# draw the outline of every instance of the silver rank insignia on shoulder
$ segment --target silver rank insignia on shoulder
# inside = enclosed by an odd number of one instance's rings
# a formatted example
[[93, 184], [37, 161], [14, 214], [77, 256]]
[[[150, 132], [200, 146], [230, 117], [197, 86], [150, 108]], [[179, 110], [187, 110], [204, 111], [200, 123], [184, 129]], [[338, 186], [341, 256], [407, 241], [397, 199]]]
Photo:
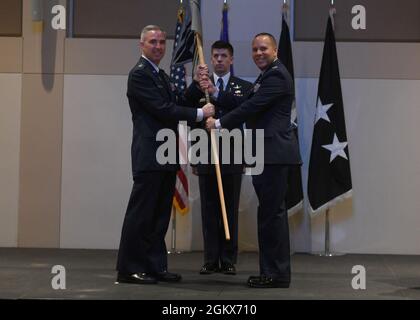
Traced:
[[272, 69], [278, 69], [278, 66], [273, 66]]
[[256, 83], [254, 86], [253, 91], [254, 93], [257, 92], [260, 86], [260, 83]]
[[235, 96], [240, 96], [244, 95], [242, 93], [241, 87], [242, 88], [241, 86], [232, 82], [231, 85]]

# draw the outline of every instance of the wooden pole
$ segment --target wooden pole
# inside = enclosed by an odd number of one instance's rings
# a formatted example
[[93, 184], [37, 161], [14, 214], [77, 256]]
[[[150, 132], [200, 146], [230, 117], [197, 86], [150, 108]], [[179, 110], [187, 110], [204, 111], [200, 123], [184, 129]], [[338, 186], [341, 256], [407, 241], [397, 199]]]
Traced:
[[[229, 227], [227, 219], [226, 209], [223, 188], [221, 173], [220, 168], [219, 158], [214, 129], [212, 129], [210, 134], [211, 136], [211, 140], [212, 152], [215, 162], [216, 175], [217, 179], [219, 195], [222, 213], [223, 222], [224, 226], [226, 240], [230, 240], [230, 236]], [[196, 32], [195, 37], [197, 46], [199, 61], [201, 65], [205, 64], [204, 56], [203, 52], [203, 48], [200, 36]], [[205, 93], [206, 103], [209, 103], [210, 101], [208, 90], [206, 88]]]

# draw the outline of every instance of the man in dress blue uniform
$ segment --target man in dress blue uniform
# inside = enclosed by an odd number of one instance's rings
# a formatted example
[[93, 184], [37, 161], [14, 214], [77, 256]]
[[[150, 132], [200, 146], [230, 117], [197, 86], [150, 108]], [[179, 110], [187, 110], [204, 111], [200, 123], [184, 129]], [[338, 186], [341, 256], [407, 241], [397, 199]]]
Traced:
[[293, 80], [287, 70], [277, 57], [277, 47], [275, 39], [271, 34], [262, 33], [255, 36], [252, 43], [252, 56], [255, 63], [261, 71], [249, 95], [241, 99], [227, 92], [220, 92], [211, 83], [205, 75], [201, 76], [200, 83], [203, 89], [207, 88], [217, 100], [220, 105], [229, 105], [237, 107], [217, 120], [211, 117], [207, 121], [207, 129], [222, 128], [231, 128], [245, 121], [248, 129], [264, 129], [264, 169], [262, 174], [252, 176], [253, 185], [259, 201], [258, 214], [258, 235], [260, 275], [248, 277], [248, 286], [259, 288], [289, 288], [291, 277], [289, 236], [288, 218], [285, 203], [288, 167], [292, 165], [299, 165], [301, 161], [298, 145], [291, 124], [291, 109], [294, 96]]
[[[235, 264], [237, 260], [238, 246], [238, 213], [243, 167], [242, 163], [235, 164], [233, 157], [235, 151], [233, 142], [231, 142], [230, 150], [231, 160], [229, 164], [221, 163], [221, 171], [225, 200], [227, 219], [229, 227], [230, 240], [226, 240], [222, 217], [215, 167], [211, 162], [211, 149], [210, 135], [208, 135], [208, 164], [198, 164], [193, 168], [193, 172], [198, 174], [199, 180], [204, 248], [204, 263], [199, 274], [209, 274], [220, 271], [225, 274], [236, 275]], [[239, 97], [246, 95], [251, 88], [252, 84], [231, 74], [230, 69], [233, 62], [233, 48], [230, 43], [219, 40], [212, 44], [211, 51], [211, 61], [214, 73], [209, 77], [213, 84], [217, 85], [220, 92], [228, 92], [233, 95]], [[197, 99], [204, 97], [202, 91], [198, 89], [200, 85], [195, 81], [196, 86], [190, 86], [189, 94]], [[215, 101], [215, 118], [221, 118], [228, 110]], [[219, 158], [222, 163], [222, 144], [219, 148]], [[242, 123], [237, 123], [234, 127], [242, 131]], [[205, 129], [204, 120], [201, 127]]]
[[118, 273], [117, 282], [140, 284], [153, 284], [159, 281], [174, 282], [181, 280], [181, 275], [168, 272], [167, 265], [167, 251], [164, 238], [169, 224], [176, 179], [176, 172], [179, 168], [178, 164], [162, 164], [157, 161], [157, 150], [163, 142], [156, 141], [157, 133], [162, 129], [170, 129], [177, 133], [178, 120], [185, 120], [191, 122], [201, 121], [205, 118], [214, 115], [214, 106], [209, 104], [200, 109], [188, 103], [188, 99], [177, 94], [175, 86], [171, 84], [168, 76], [158, 66], [165, 53], [166, 43], [166, 34], [159, 26], [149, 25], [142, 30], [140, 41], [142, 56], [138, 62], [130, 72], [128, 79], [127, 95], [132, 114], [133, 128], [133, 135], [131, 152], [132, 158], [132, 172], [134, 182], [123, 225], [119, 250], [117, 266]]

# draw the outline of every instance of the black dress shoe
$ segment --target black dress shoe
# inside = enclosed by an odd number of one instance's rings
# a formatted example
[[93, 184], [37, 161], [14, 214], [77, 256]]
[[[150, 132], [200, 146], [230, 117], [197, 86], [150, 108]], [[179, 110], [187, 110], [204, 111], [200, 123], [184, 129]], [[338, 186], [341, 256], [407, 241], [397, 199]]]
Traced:
[[157, 283], [157, 279], [153, 276], [149, 274], [145, 273], [141, 273], [131, 274], [132, 275], [118, 273], [117, 279], [116, 283], [120, 283], [141, 284], [155, 284]]
[[229, 275], [236, 275], [236, 269], [234, 265], [230, 263], [222, 263], [221, 270], [222, 273]]
[[179, 274], [175, 273], [171, 273], [167, 271], [163, 271], [156, 274], [156, 277], [158, 281], [167, 282], [177, 282], [181, 280], [182, 278], [183, 277]]
[[220, 272], [219, 267], [217, 264], [207, 263], [205, 264], [204, 264], [199, 273], [202, 274], [211, 274], [216, 272]]
[[256, 288], [289, 288], [291, 282], [287, 280], [277, 279], [268, 276], [262, 275], [258, 277], [249, 277], [248, 281], [248, 285], [251, 287]]

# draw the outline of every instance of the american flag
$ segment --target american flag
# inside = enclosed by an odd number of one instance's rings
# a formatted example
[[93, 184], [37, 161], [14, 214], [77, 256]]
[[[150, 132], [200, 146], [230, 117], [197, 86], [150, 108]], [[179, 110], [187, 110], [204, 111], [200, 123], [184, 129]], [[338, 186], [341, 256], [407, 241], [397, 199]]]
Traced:
[[[188, 169], [187, 162], [187, 131], [184, 125], [179, 124], [178, 128], [179, 134], [179, 154], [181, 166], [180, 170], [177, 173], [177, 177], [173, 204], [177, 211], [182, 214], [186, 214], [189, 210], [188, 191], [188, 181], [186, 173]], [[170, 77], [172, 81], [180, 92], [186, 90], [186, 72], [184, 64], [178, 65], [180, 64], [175, 65], [172, 63], [170, 71]], [[178, 11], [178, 16], [177, 20], [173, 52], [175, 52], [180, 42], [181, 31], [185, 13], [182, 4]]]

